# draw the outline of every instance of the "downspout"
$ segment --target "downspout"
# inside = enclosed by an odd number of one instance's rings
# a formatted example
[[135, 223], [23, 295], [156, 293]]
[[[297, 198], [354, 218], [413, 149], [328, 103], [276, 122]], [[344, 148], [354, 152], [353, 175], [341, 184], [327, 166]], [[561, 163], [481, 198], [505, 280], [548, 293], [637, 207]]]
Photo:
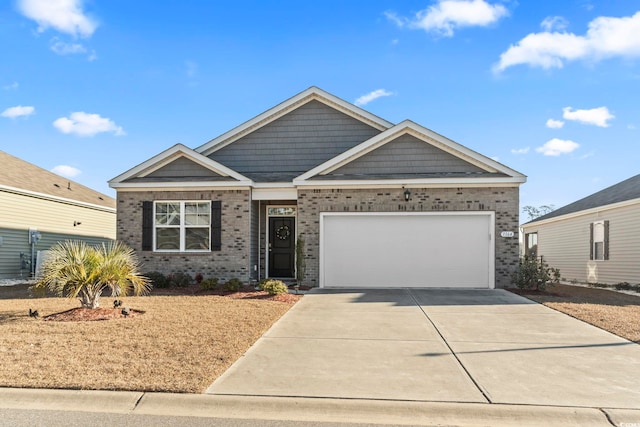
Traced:
[[258, 222], [257, 245], [257, 252], [258, 250], [257, 259], [257, 277], [259, 283], [261, 280], [261, 249], [260, 245], [261, 241], [260, 235], [261, 237], [261, 200], [259, 200], [258, 211]]

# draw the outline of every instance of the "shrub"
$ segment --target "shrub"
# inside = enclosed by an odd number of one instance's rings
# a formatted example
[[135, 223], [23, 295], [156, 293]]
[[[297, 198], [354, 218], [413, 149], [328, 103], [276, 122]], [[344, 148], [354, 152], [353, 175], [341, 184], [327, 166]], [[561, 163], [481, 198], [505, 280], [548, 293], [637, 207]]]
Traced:
[[278, 280], [267, 280], [262, 286], [262, 290], [267, 291], [270, 295], [274, 295], [288, 293], [288, 289], [286, 285], [282, 281]]
[[42, 268], [42, 276], [36, 284], [35, 288], [43, 288], [57, 295], [72, 298], [79, 297], [82, 307], [94, 309], [99, 307], [99, 300], [103, 291], [110, 291], [112, 297], [125, 296], [129, 294], [138, 295], [146, 294], [150, 289], [149, 279], [139, 273], [139, 265], [137, 257], [133, 250], [119, 241], [115, 241], [97, 246], [90, 246], [84, 241], [66, 241], [57, 243], [50, 249], [49, 256]]
[[151, 271], [153, 272], [146, 273], [145, 276], [150, 279], [152, 283], [154, 288], [168, 288], [169, 286], [169, 282], [167, 278], [163, 273], [156, 271]]
[[169, 287], [187, 287], [192, 284], [193, 278], [188, 274], [181, 271], [169, 274], [167, 278], [169, 282]]
[[233, 278], [225, 282], [223, 286], [223, 290], [229, 292], [235, 292], [239, 291], [242, 286], [242, 282], [237, 278]]
[[194, 278], [196, 283], [199, 284], [204, 280], [202, 273], [197, 273]]
[[533, 289], [543, 291], [548, 283], [558, 283], [561, 277], [559, 269], [549, 267], [547, 263], [542, 258], [532, 257], [524, 257], [519, 260], [518, 266], [512, 276], [512, 283], [521, 289]]
[[218, 286], [218, 278], [209, 278], [201, 281], [200, 284], [201, 289], [206, 290], [212, 290], [217, 288]]

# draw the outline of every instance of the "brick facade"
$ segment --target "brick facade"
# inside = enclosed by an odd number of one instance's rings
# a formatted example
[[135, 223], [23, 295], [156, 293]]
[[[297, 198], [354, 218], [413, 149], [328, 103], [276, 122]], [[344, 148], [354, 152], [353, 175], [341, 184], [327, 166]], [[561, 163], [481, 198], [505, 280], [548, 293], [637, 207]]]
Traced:
[[[495, 212], [495, 279], [497, 288], [509, 287], [512, 274], [518, 262], [519, 241], [518, 237], [519, 223], [519, 187], [497, 187], [495, 188], [411, 188], [411, 201], [405, 202], [402, 189], [370, 189], [366, 190], [340, 189], [304, 189], [298, 191], [298, 232], [305, 240], [306, 264], [306, 284], [318, 287], [319, 273], [319, 228], [321, 212], [404, 212], [491, 211]], [[500, 237], [501, 231], [512, 231], [515, 236], [506, 238]], [[461, 259], [461, 267], [465, 266]]]
[[[221, 191], [213, 190], [209, 191], [119, 191], [117, 197], [117, 239], [132, 247], [138, 255], [144, 272], [159, 271], [165, 274], [180, 271], [193, 275], [201, 272], [205, 278], [216, 277], [222, 281], [235, 277], [247, 283], [250, 278], [250, 245], [251, 207], [249, 190], [235, 190]], [[156, 201], [157, 200], [188, 201], [197, 200], [220, 200], [222, 204], [222, 250], [205, 253], [158, 253], [151, 251], [142, 251], [142, 201]]]

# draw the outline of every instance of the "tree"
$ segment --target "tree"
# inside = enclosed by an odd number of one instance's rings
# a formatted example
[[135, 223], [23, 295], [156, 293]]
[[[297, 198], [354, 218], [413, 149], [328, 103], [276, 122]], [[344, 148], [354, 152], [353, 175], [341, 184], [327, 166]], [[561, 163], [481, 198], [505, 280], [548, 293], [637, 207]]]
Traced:
[[99, 308], [99, 299], [104, 290], [108, 289], [113, 297], [124, 296], [130, 294], [139, 295], [148, 293], [151, 287], [149, 279], [139, 274], [139, 263], [133, 250], [120, 242], [112, 242], [107, 245], [91, 246], [82, 241], [65, 241], [57, 244], [50, 249], [49, 256], [43, 267], [42, 276], [35, 285], [35, 289], [47, 289], [57, 295], [72, 298], [79, 298], [83, 308]]
[[529, 220], [532, 220], [547, 214], [551, 212], [555, 209], [554, 205], [544, 205], [537, 207], [529, 205], [523, 207], [521, 210], [529, 216]]

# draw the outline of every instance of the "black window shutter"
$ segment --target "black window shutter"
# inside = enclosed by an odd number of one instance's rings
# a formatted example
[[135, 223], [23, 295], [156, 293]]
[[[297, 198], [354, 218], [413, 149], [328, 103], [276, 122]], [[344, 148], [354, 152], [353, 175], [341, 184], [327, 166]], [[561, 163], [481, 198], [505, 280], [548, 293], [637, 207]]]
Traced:
[[590, 223], [590, 254], [589, 259], [592, 260], [594, 259], [594, 224], [592, 223]]
[[149, 251], [153, 250], [153, 201], [142, 201], [142, 251]]
[[221, 206], [221, 201], [211, 201], [211, 251], [221, 251], [221, 233], [222, 229]]
[[609, 260], [609, 221], [607, 220], [605, 221], [604, 222], [604, 242], [603, 247], [604, 245], [604, 260]]

